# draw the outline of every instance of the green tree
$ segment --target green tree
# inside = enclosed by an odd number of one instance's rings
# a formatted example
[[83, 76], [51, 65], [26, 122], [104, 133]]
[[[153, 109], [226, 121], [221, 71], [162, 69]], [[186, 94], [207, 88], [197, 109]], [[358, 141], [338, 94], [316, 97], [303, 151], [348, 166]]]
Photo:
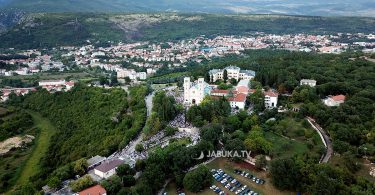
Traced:
[[170, 127], [172, 126], [167, 126], [165, 129], [165, 135], [167, 136], [171, 136], [175, 134], [178, 130], [178, 128]]
[[223, 79], [225, 83], [227, 82], [228, 78], [228, 73], [226, 69], [224, 69], [223, 74]]
[[256, 158], [255, 167], [260, 170], [266, 167], [267, 163], [267, 161], [265, 155], [258, 155]]
[[210, 186], [213, 181], [213, 178], [209, 170], [206, 166], [200, 165], [198, 168], [186, 174], [183, 180], [183, 184], [186, 190], [193, 192], [198, 192], [202, 190], [206, 187]]
[[129, 175], [133, 176], [135, 174], [135, 170], [134, 169], [130, 167], [131, 166], [127, 164], [123, 164], [119, 166], [118, 166], [116, 170], [117, 175], [120, 177], [124, 176]]
[[82, 158], [74, 162], [74, 168], [73, 166], [74, 173], [78, 175], [82, 175], [85, 174], [86, 171], [88, 167], [87, 160], [84, 158]]
[[122, 181], [120, 177], [116, 175], [115, 175], [101, 182], [101, 185], [104, 187], [108, 194], [115, 194], [120, 191], [120, 190], [122, 186]]
[[135, 150], [138, 152], [142, 152], [144, 149], [143, 144], [138, 144], [135, 146]]
[[274, 185], [278, 188], [282, 190], [297, 190], [302, 187], [302, 178], [304, 177], [300, 169], [302, 168], [300, 164], [299, 164], [293, 159], [288, 158], [284, 159], [276, 159], [272, 161], [271, 160], [270, 172], [272, 181]]
[[77, 180], [70, 183], [69, 185], [74, 192], [78, 192], [89, 187], [94, 185], [95, 183], [89, 175], [86, 175], [82, 177]]

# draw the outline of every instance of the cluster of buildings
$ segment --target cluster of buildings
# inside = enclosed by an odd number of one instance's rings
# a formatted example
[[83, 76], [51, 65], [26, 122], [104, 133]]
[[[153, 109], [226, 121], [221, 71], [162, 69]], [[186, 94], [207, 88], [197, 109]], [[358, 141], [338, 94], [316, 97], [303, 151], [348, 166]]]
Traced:
[[[326, 98], [322, 100], [325, 105], [331, 107], [339, 106], [341, 104], [345, 102], [346, 98], [346, 96], [341, 94], [339, 95], [330, 95], [326, 97]], [[316, 80], [308, 79], [303, 79], [300, 81], [300, 85], [306, 85], [311, 87], [315, 87], [317, 83], [317, 81]]]
[[74, 87], [75, 83], [73, 81], [57, 80], [44, 80], [39, 82], [39, 87], [45, 89], [50, 92], [64, 91], [68, 91], [70, 90]]
[[41, 51], [35, 49], [33, 50], [28, 50], [23, 52], [17, 53], [19, 55], [26, 56], [30, 57], [26, 59], [24, 58], [4, 60], [0, 60], [1, 61], [9, 65], [15, 66], [15, 68], [11, 70], [1, 69], [0, 70], [0, 76], [26, 75], [31, 75], [35, 73], [46, 71], [54, 70], [59, 71], [63, 71], [65, 67], [65, 65], [59, 60], [54, 60], [51, 55], [46, 55], [48, 54], [41, 55]]
[[[45, 89], [50, 92], [67, 91], [71, 90], [75, 85], [76, 84], [72, 81], [58, 80], [44, 80], [39, 82], [39, 87]], [[3, 102], [7, 101], [12, 93], [18, 96], [22, 95], [22, 96], [37, 90], [34, 86], [30, 88], [4, 88], [0, 89], [2, 93], [1, 98], [0, 96], [0, 101]]]
[[[248, 70], [241, 71], [241, 69], [235, 66], [229, 66], [223, 69], [214, 69], [209, 72], [210, 76], [212, 82], [223, 79], [223, 72], [226, 70], [228, 73], [228, 79], [235, 79], [239, 82], [233, 89], [223, 90], [217, 88], [217, 85], [211, 85], [205, 82], [203, 78], [198, 78], [198, 81], [192, 82], [189, 77], [184, 77], [184, 104], [190, 106], [188, 105], [200, 104], [206, 96], [210, 96], [214, 98], [221, 97], [225, 97], [228, 101], [231, 107], [231, 108], [244, 110], [246, 105], [247, 96], [255, 92], [255, 89], [250, 89], [250, 85], [251, 79], [255, 78], [255, 72]], [[266, 108], [276, 108], [278, 99], [278, 93], [274, 91], [271, 90], [263, 92], [265, 97], [265, 104]]]
[[[281, 35], [267, 34], [259, 32], [249, 36], [218, 36], [214, 38], [208, 38], [202, 36], [187, 40], [183, 40], [176, 42], [169, 42], [156, 44], [147, 42], [141, 42], [125, 44], [121, 43], [108, 47], [102, 47], [96, 48], [92, 45], [87, 45], [80, 47], [71, 47], [67, 46], [58, 48], [52, 48], [49, 54], [43, 54], [38, 50], [27, 50], [16, 54], [31, 56], [27, 59], [12, 59], [3, 61], [7, 64], [14, 65], [19, 65], [16, 70], [10, 70], [0, 69], [0, 75], [7, 76], [11, 76], [15, 74], [26, 75], [48, 70], [54, 69], [62, 71], [66, 68], [62, 61], [67, 59], [71, 62], [82, 68], [94, 67], [98, 66], [106, 70], [116, 71], [120, 77], [128, 77], [132, 80], [138, 79], [143, 80], [145, 73], [148, 75], [155, 73], [159, 68], [166, 65], [169, 67], [184, 67], [186, 62], [191, 61], [200, 62], [205, 59], [209, 59], [222, 56], [229, 54], [238, 54], [247, 49], [257, 49], [270, 48], [297, 51], [328, 53], [339, 53], [353, 46], [358, 46], [362, 48], [364, 52], [375, 52], [375, 43], [371, 41], [365, 42], [344, 43], [338, 42], [341, 38], [356, 37], [367, 39], [375, 39], [374, 35], [354, 34], [318, 35], [298, 34], [290, 35], [292, 34]], [[135, 67], [138, 67], [146, 71], [139, 73], [132, 69], [125, 69], [120, 66], [124, 62], [128, 63]], [[213, 74], [215, 78], [220, 77], [219, 73]], [[252, 79], [250, 78], [240, 78], [243, 79]]]
[[2, 93], [1, 97], [0, 98], [1, 102], [4, 102], [8, 100], [11, 93], [12, 95], [12, 93], [18, 96], [22, 95], [22, 96], [27, 94], [32, 91], [36, 91], [36, 88], [2, 88], [4, 89], [0, 89], [0, 90]]

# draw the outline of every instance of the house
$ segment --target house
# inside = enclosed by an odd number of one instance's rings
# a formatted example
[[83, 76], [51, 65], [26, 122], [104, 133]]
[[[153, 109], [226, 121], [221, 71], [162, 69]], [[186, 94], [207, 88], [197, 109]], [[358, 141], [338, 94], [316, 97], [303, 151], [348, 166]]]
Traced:
[[91, 187], [90, 187], [78, 193], [80, 195], [107, 195], [106, 190], [100, 185], [96, 185]]
[[224, 78], [224, 72], [226, 69], [228, 80], [232, 79], [232, 78], [237, 80], [238, 81], [242, 79], [252, 80], [255, 76], [255, 72], [250, 70], [242, 70], [238, 67], [234, 66], [229, 66], [223, 69], [213, 69], [209, 71], [210, 78], [210, 82], [215, 82], [218, 80], [223, 80]]
[[190, 105], [193, 104], [200, 104], [204, 98], [206, 96], [211, 94], [211, 92], [212, 88], [205, 82], [203, 78], [199, 78], [196, 82], [191, 82], [189, 77], [185, 77], [184, 80], [184, 104]]
[[311, 87], [315, 87], [317, 82], [316, 80], [304, 79], [303, 78], [300, 82], [301, 87], [303, 85], [307, 85]]
[[265, 97], [265, 107], [268, 109], [276, 108], [277, 107], [278, 97], [278, 93], [274, 91], [270, 90], [263, 92]]
[[324, 104], [331, 107], [334, 106], [338, 106], [343, 103], [345, 102], [346, 96], [342, 95], [338, 95], [334, 96], [329, 96], [325, 99], [323, 100]]
[[247, 94], [241, 93], [237, 93], [239, 94], [234, 94], [233, 97], [229, 97], [228, 100], [228, 101], [230, 104], [231, 108], [235, 108], [238, 109], [236, 108], [243, 110], [245, 109], [246, 101]]
[[104, 178], [106, 179], [110, 177], [116, 173], [116, 170], [119, 165], [124, 164], [124, 161], [119, 159], [116, 159], [108, 161], [102, 163], [98, 166], [94, 168], [94, 174], [102, 178]]

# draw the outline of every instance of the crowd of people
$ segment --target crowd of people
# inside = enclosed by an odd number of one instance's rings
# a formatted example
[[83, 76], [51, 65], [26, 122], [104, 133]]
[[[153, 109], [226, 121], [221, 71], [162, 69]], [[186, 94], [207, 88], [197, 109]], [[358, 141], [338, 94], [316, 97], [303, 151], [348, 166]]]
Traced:
[[185, 115], [183, 112], [182, 114], [178, 114], [174, 119], [175, 120], [170, 121], [168, 125], [175, 128], [193, 128], [193, 125], [190, 123], [186, 121]]

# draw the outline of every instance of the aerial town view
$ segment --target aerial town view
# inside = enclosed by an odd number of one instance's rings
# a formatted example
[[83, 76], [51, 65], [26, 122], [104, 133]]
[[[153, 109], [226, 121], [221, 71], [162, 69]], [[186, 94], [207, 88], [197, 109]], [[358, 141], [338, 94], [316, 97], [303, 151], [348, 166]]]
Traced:
[[261, 0], [153, 0], [0, 0], [0, 194], [9, 195], [213, 195], [335, 195], [342, 194], [375, 195], [375, 2], [368, 0], [347, 1], [339, 0], [275, 0], [271, 1]]

